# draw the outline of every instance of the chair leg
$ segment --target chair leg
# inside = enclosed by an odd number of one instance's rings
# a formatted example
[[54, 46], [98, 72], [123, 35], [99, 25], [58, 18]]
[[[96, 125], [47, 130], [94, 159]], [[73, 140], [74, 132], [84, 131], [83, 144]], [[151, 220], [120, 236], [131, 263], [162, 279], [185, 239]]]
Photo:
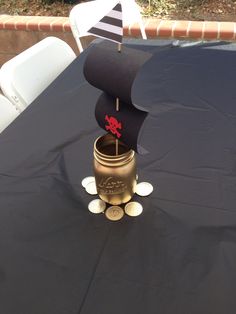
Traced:
[[84, 49], [83, 48], [80, 40], [77, 36], [76, 38], [76, 42], [79, 49], [80, 53], [83, 52]]
[[146, 40], [147, 40], [146, 31], [145, 33], [145, 28], [142, 21], [140, 21], [139, 24], [141, 32], [142, 38]]

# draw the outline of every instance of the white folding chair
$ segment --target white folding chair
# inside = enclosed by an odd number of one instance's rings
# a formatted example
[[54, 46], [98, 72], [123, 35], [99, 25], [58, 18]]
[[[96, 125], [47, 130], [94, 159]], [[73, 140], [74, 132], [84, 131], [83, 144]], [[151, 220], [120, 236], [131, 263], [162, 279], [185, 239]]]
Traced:
[[55, 37], [47, 37], [33, 46], [18, 55], [5, 63], [0, 70], [0, 86], [4, 95], [16, 106], [18, 110], [23, 111], [47, 86], [72, 62], [76, 57], [76, 56], [71, 47], [63, 41]]
[[140, 7], [138, 5], [135, 1], [136, 0], [120, 0], [121, 4], [122, 4], [123, 20], [123, 26], [127, 26], [131, 25], [135, 23], [138, 23], [139, 25], [142, 37], [142, 38], [146, 40], [147, 38], [146, 34], [145, 29], [140, 11]]
[[0, 95], [0, 133], [17, 117], [20, 113], [16, 108], [6, 97], [1, 94]]
[[[81, 43], [80, 38], [89, 35], [88, 30], [94, 25], [107, 13], [114, 7], [117, 2], [116, 0], [96, 0], [78, 4], [72, 8], [69, 15], [69, 19], [72, 32], [81, 53], [83, 51], [83, 47]], [[134, 0], [120, 0], [122, 6], [123, 22], [123, 26], [128, 26], [134, 23], [138, 23], [140, 28], [143, 39], [147, 39], [139, 7]]]

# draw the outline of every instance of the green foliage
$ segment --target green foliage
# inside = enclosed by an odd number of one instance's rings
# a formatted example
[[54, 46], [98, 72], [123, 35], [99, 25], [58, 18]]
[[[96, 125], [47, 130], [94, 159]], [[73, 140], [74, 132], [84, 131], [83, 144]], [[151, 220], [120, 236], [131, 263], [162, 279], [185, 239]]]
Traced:
[[74, 4], [78, 1], [76, 0], [42, 0], [40, 1], [44, 4], [51, 4], [57, 2], [72, 4]]
[[166, 15], [176, 7], [176, 1], [160, 0], [138, 0], [140, 5], [143, 7], [143, 12], [145, 16], [155, 16]]
[[180, 3], [184, 9], [185, 8], [197, 6], [201, 6], [204, 2], [204, 1], [207, 2], [204, 0], [181, 0]]
[[42, 0], [40, 1], [44, 4], [51, 4], [55, 2], [57, 2], [57, 0]]
[[40, 1], [44, 4], [53, 4], [51, 3], [56, 2], [56, 0], [42, 0]]

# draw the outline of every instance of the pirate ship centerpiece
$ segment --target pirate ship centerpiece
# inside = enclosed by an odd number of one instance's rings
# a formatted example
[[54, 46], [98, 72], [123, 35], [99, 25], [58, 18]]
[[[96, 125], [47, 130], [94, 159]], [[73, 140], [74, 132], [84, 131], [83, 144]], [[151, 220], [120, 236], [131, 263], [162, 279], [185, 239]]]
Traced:
[[[137, 189], [136, 153], [141, 154], [146, 152], [138, 143], [139, 134], [141, 130], [143, 123], [147, 116], [147, 112], [132, 102], [132, 86], [139, 70], [146, 61], [150, 58], [150, 54], [139, 50], [123, 47], [121, 52], [121, 47], [123, 31], [122, 20], [122, 8], [120, 3], [117, 3], [113, 9], [88, 31], [97, 36], [105, 38], [110, 40], [92, 46], [85, 61], [84, 68], [84, 73], [85, 77], [90, 84], [103, 91], [97, 102], [95, 112], [95, 116], [99, 126], [106, 131], [106, 134], [98, 138], [94, 144], [94, 172], [96, 188], [89, 194], [94, 194], [97, 192], [101, 200], [113, 206], [113, 214], [118, 211], [118, 215], [121, 219], [118, 208], [118, 205], [125, 204], [131, 200]], [[89, 206], [97, 213], [96, 205], [103, 211], [104, 209], [104, 204], [98, 201]], [[127, 209], [130, 213], [130, 208], [134, 208], [140, 212], [140, 206], [129, 203]], [[107, 211], [112, 213], [112, 208]], [[118, 50], [116, 45], [114, 42], [118, 43]]]

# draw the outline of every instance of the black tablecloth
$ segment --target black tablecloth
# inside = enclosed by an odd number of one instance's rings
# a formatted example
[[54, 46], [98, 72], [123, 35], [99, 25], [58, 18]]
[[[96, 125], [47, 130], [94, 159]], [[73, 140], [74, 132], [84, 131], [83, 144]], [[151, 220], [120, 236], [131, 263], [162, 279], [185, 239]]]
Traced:
[[127, 216], [118, 222], [110, 222], [104, 216], [91, 214], [86, 207], [94, 197], [87, 195], [80, 183], [85, 176], [92, 175], [93, 142], [103, 131], [98, 128], [94, 116], [95, 103], [100, 92], [85, 82], [82, 71], [86, 51], [67, 68], [0, 136], [0, 314], [7, 314], [167, 314], [234, 314], [236, 310], [236, 194], [236, 53], [234, 44], [217, 44], [193, 47], [175, 47], [157, 44], [151, 47], [137, 46], [153, 52], [155, 56], [145, 65], [136, 81], [132, 97], [151, 111], [145, 123], [141, 141], [150, 153], [145, 156], [138, 156], [138, 167], [139, 181], [150, 181], [154, 187], [154, 193], [147, 198], [135, 197], [145, 207], [142, 216], [132, 218]]

